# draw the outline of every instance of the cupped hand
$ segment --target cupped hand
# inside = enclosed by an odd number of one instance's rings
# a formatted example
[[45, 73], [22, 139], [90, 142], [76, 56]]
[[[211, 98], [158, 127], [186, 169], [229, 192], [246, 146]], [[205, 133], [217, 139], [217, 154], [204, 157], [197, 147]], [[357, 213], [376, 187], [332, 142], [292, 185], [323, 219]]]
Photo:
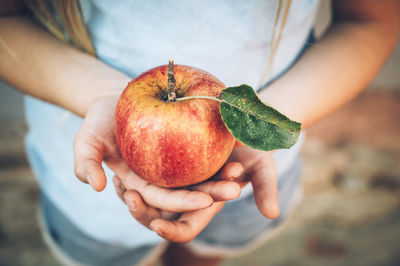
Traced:
[[225, 201], [231, 199], [228, 195], [239, 195], [237, 190], [239, 186], [228, 185], [233, 182], [228, 180], [239, 178], [243, 172], [243, 168], [241, 164], [236, 162], [226, 163], [223, 169], [216, 174], [212, 179], [197, 185], [190, 186], [188, 189], [206, 192], [212, 195], [217, 194], [227, 196], [214, 199], [216, 201], [209, 207], [197, 210], [178, 213], [155, 208], [146, 202], [136, 190], [130, 189], [129, 184], [124, 184], [118, 176], [114, 176], [114, 184], [119, 196], [128, 206], [129, 210], [133, 217], [145, 226], [156, 232], [162, 237], [170, 241], [177, 242], [187, 242], [193, 240], [208, 224], [211, 220], [222, 208]]
[[[272, 152], [259, 151], [248, 147], [239, 147], [234, 150], [225, 166], [219, 172], [213, 180], [208, 182], [222, 182], [220, 180], [234, 180], [242, 187], [250, 182], [252, 183], [256, 204], [263, 215], [268, 218], [274, 219], [279, 216], [278, 190], [277, 186], [275, 161], [272, 156]], [[217, 202], [207, 208], [203, 209], [175, 214], [151, 207], [145, 202], [135, 190], [131, 190], [123, 185], [118, 177], [114, 177], [114, 182], [120, 197], [128, 206], [131, 213], [139, 222], [155, 231], [162, 237], [168, 240], [176, 242], [187, 242], [193, 240], [209, 223], [214, 216], [222, 209], [224, 202]], [[207, 182], [206, 183], [195, 186], [192, 189], [197, 189], [207, 187]]]
[[115, 174], [120, 177], [122, 184], [130, 189], [134, 189], [140, 196], [142, 200], [151, 207], [173, 212], [186, 212], [206, 208], [213, 205], [214, 201], [225, 200], [229, 200], [237, 197], [240, 192], [240, 188], [235, 182], [227, 181], [215, 181], [207, 182], [195, 188], [185, 189], [169, 189], [156, 186], [149, 183], [131, 171], [120, 155], [115, 140], [113, 132], [114, 120], [114, 111], [120, 94], [113, 94], [111, 95], [97, 98], [90, 106], [80, 129], [75, 139], [74, 146], [74, 153], [75, 175], [83, 182], [88, 183], [97, 191], [101, 191], [105, 188], [107, 181], [105, 173], [102, 167], [103, 160]]

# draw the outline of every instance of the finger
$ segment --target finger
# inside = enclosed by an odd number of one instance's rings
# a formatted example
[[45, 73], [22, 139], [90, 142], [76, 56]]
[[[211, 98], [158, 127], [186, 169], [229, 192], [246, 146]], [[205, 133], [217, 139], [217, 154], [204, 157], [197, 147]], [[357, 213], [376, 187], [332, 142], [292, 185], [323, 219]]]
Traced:
[[84, 122], [77, 135], [74, 142], [74, 158], [75, 174], [81, 181], [85, 183], [89, 183], [96, 191], [101, 191], [105, 188], [106, 184], [106, 176], [103, 169], [101, 165], [103, 157], [103, 153], [104, 147], [95, 137], [85, 130], [86, 124]]
[[279, 192], [278, 192], [276, 172], [276, 167], [275, 162], [271, 155], [263, 159], [264, 160], [260, 165], [254, 172], [251, 180], [253, 188], [255, 199], [256, 204], [260, 212], [266, 217], [271, 219], [275, 219], [279, 216], [280, 212], [278, 197]]
[[177, 242], [188, 242], [192, 240], [208, 225], [211, 220], [222, 208], [224, 203], [220, 202], [214, 204], [210, 207], [205, 209], [184, 213], [179, 219], [174, 221], [170, 221], [163, 219], [157, 219], [153, 220], [150, 224], [150, 228], [162, 237], [170, 241]]
[[226, 180], [233, 180], [239, 177], [243, 174], [244, 170], [243, 166], [241, 163], [237, 162], [229, 162], [218, 172], [216, 177], [217, 179]]
[[238, 183], [232, 181], [218, 180], [210, 180], [205, 182], [198, 185], [193, 186], [192, 189], [197, 191], [201, 191], [206, 193], [208, 194], [213, 198], [214, 202], [232, 200], [238, 197], [239, 197], [241, 191], [240, 187]]
[[245, 175], [243, 175], [244, 173], [244, 167], [242, 163], [238, 162], [228, 162], [217, 174], [217, 179], [226, 180], [232, 180], [236, 182], [239, 186], [240, 187], [244, 187], [249, 181]]
[[198, 185], [191, 187], [195, 190], [204, 192], [208, 194], [212, 197], [214, 201], [223, 201], [232, 200], [239, 197], [241, 191], [240, 186], [237, 182], [227, 181], [230, 180], [234, 180], [238, 179], [243, 173], [244, 169], [241, 163], [237, 162], [229, 162], [217, 173], [215, 177], [217, 180], [212, 179]]
[[153, 185], [149, 185], [141, 194], [146, 203], [152, 206], [166, 211], [177, 212], [186, 212], [201, 209], [207, 208], [213, 204], [213, 198], [206, 193], [198, 191], [192, 191], [180, 189], [177, 190], [162, 188]]
[[122, 182], [127, 189], [134, 189], [139, 192], [145, 203], [153, 207], [167, 211], [174, 212], [186, 212], [206, 208], [212, 205], [213, 201], [212, 197], [206, 193], [199, 191], [192, 191], [185, 189], [172, 189], [160, 187], [151, 184], [141, 178], [132, 171], [120, 177]]
[[114, 176], [113, 179], [114, 186], [118, 196], [119, 196], [119, 197], [124, 203], [124, 199], [123, 195], [126, 191], [126, 189], [123, 185], [121, 181], [118, 177], [119, 176]]
[[123, 198], [127, 205], [132, 216], [138, 221], [142, 224], [147, 227], [149, 227], [150, 222], [156, 219], [161, 217], [161, 212], [156, 209], [146, 204], [142, 199], [140, 195], [137, 191], [131, 190], [129, 190], [124, 193]]

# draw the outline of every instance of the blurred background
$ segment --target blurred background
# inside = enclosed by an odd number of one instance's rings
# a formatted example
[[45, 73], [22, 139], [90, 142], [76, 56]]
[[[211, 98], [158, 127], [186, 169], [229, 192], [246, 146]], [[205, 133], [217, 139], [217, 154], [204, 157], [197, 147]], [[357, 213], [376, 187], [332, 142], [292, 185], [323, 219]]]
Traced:
[[[224, 261], [224, 266], [257, 265], [400, 265], [400, 70], [400, 43], [381, 72], [363, 93], [355, 100], [308, 130], [308, 136], [302, 152], [304, 163], [303, 177], [304, 197], [287, 225], [259, 249], [243, 257]], [[24, 121], [23, 96], [0, 81], [0, 265], [59, 265], [42, 241], [36, 219], [36, 207], [38, 199], [38, 188], [25, 156], [23, 138], [27, 129]], [[316, 25], [316, 33], [319, 37], [329, 24], [330, 18], [329, 4], [326, 0], [322, 5]]]

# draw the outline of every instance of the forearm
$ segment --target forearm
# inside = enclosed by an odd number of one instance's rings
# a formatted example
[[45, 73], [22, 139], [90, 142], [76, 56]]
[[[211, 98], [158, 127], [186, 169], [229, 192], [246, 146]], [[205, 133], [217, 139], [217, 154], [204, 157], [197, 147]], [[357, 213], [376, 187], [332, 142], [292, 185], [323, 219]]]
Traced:
[[365, 88], [378, 72], [395, 46], [399, 33], [399, 27], [396, 21], [380, 21], [364, 19], [357, 21], [342, 21], [334, 23], [328, 34], [320, 41], [308, 50], [296, 64], [283, 76], [259, 95], [263, 100], [293, 119], [301, 122], [304, 129], [349, 101]]
[[25, 17], [0, 17], [0, 78], [23, 92], [65, 108], [80, 116], [84, 116], [91, 102], [98, 97], [120, 92], [126, 85], [129, 79], [126, 75], [110, 67], [99, 60], [72, 47], [58, 40]]

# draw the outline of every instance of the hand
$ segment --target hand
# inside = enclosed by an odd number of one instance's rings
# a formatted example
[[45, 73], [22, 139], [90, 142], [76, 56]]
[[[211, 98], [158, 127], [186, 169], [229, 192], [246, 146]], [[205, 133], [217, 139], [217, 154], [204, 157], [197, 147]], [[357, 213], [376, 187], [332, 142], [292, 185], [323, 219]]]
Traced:
[[[253, 149], [246, 147], [239, 147], [234, 149], [227, 163], [221, 171], [217, 174], [216, 178], [226, 180], [234, 180], [242, 187], [249, 182], [252, 182], [256, 203], [261, 213], [268, 218], [274, 219], [279, 216], [278, 192], [276, 178], [276, 169], [275, 162], [272, 156], [272, 152], [266, 152]], [[224, 202], [218, 202], [207, 208], [183, 213], [179, 217], [163, 210], [158, 210], [145, 203], [137, 192], [133, 190], [126, 191], [119, 178], [115, 177], [114, 182], [120, 197], [128, 206], [133, 217], [134, 217], [144, 225], [155, 231], [165, 239], [176, 242], [187, 242], [193, 240], [208, 224], [211, 220], [223, 207]]]
[[280, 211], [278, 196], [279, 193], [277, 185], [276, 168], [275, 160], [272, 155], [273, 151], [265, 152], [267, 151], [258, 150], [245, 146], [241, 146], [235, 148], [227, 162], [240, 162], [243, 167], [243, 173], [241, 178], [234, 180], [238, 182], [241, 187], [245, 186], [248, 182], [251, 182], [253, 189], [256, 204], [260, 212], [266, 217], [272, 219], [278, 218]]
[[75, 174], [82, 182], [89, 183], [96, 191], [100, 191], [104, 189], [106, 185], [106, 177], [103, 169], [101, 165], [103, 161], [119, 176], [126, 186], [137, 191], [145, 202], [154, 208], [158, 208], [166, 211], [177, 212], [186, 212], [206, 208], [213, 204], [214, 201], [232, 199], [238, 196], [240, 192], [240, 188], [236, 183], [229, 181], [212, 181], [191, 189], [170, 189], [158, 187], [147, 182], [131, 171], [120, 155], [118, 151], [113, 133], [114, 117], [114, 111], [119, 97], [118, 93], [96, 99], [90, 106], [86, 115], [83, 123], [76, 137], [74, 144], [74, 152]]
[[156, 232], [162, 237], [170, 241], [177, 242], [187, 242], [193, 240], [208, 224], [211, 220], [223, 207], [225, 201], [233, 198], [239, 196], [239, 185], [232, 186], [230, 181], [222, 181], [224, 180], [235, 179], [242, 175], [243, 171], [242, 165], [236, 162], [232, 162], [226, 164], [221, 171], [219, 171], [215, 177], [205, 182], [190, 187], [191, 190], [196, 190], [210, 193], [210, 195], [225, 195], [225, 197], [214, 198], [214, 201], [219, 201], [206, 208], [182, 213], [175, 213], [155, 208], [149, 204], [142, 198], [138, 192], [130, 188], [130, 184], [122, 181], [119, 177], [114, 176], [114, 182], [117, 192], [120, 197], [128, 206], [133, 217], [145, 226]]

